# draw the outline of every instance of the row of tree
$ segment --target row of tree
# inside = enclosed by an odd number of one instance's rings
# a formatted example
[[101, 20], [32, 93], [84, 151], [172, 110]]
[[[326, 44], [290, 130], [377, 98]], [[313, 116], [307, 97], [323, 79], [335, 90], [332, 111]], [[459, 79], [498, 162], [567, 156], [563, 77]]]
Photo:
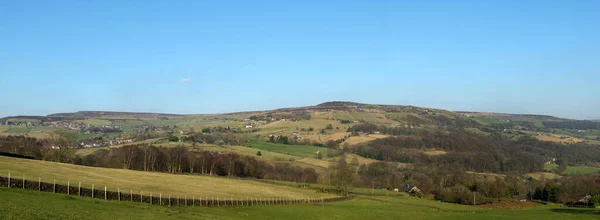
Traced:
[[591, 121], [587, 120], [567, 120], [563, 121], [546, 121], [542, 122], [544, 126], [548, 128], [567, 129], [574, 129], [583, 130], [592, 129], [596, 129], [600, 130], [600, 122]]
[[[563, 158], [574, 164], [596, 164], [600, 162], [600, 146], [583, 143], [570, 144], [566, 145], [558, 143], [542, 141], [528, 136], [523, 137], [517, 140], [512, 140], [500, 135], [478, 135], [468, 132], [459, 130], [452, 132], [432, 132], [428, 135], [412, 135], [394, 136], [360, 144], [352, 148], [353, 152], [362, 156], [383, 161], [419, 164], [437, 167], [444, 167], [451, 166], [470, 171], [505, 173], [512, 172], [523, 173], [543, 171], [544, 163], [552, 158]], [[445, 151], [449, 153], [439, 156], [429, 156], [423, 153], [432, 149]]]

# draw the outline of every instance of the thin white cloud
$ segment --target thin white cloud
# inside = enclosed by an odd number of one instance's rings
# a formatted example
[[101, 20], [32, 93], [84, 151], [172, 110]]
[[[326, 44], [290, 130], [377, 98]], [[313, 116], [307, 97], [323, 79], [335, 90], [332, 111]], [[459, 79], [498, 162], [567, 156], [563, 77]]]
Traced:
[[192, 79], [190, 78], [184, 78], [180, 81], [183, 83], [187, 83], [192, 81]]

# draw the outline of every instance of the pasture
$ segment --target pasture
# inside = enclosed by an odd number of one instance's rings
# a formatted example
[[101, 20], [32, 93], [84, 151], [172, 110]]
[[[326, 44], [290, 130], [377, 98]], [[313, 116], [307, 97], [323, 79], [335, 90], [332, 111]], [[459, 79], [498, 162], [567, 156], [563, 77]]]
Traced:
[[65, 185], [69, 182], [73, 185], [81, 183], [83, 188], [91, 188], [92, 183], [98, 188], [106, 186], [110, 190], [114, 191], [118, 190], [140, 192], [140, 191], [167, 194], [174, 196], [206, 196], [243, 198], [250, 197], [276, 197], [283, 198], [330, 197], [334, 195], [320, 193], [310, 190], [305, 190], [284, 186], [275, 186], [255, 181], [221, 177], [193, 175], [172, 174], [153, 172], [148, 172], [119, 169], [80, 166], [68, 164], [34, 160], [20, 159], [8, 157], [0, 157], [0, 176], [7, 176], [10, 171], [12, 177], [21, 179], [24, 174], [26, 179], [36, 181], [41, 177], [42, 181], [59, 183]]
[[[600, 168], [595, 167], [583, 166], [567, 166], [567, 169], [561, 174], [564, 175], [583, 175], [595, 173], [600, 172]], [[545, 164], [544, 169], [544, 170], [548, 171], [552, 171], [558, 167], [558, 165], [554, 164]]]
[[316, 157], [316, 152], [318, 151], [322, 152], [323, 158], [325, 158], [328, 150], [328, 148], [303, 145], [291, 145], [279, 144], [264, 142], [250, 142], [249, 146], [256, 149], [269, 151], [289, 155], [299, 156], [304, 157], [312, 157], [312, 158]]
[[552, 205], [542, 205], [535, 207], [516, 210], [506, 210], [442, 203], [429, 200], [408, 197], [390, 196], [361, 196], [347, 201], [313, 205], [305, 204], [259, 207], [227, 207], [213, 208], [191, 207], [170, 207], [130, 202], [109, 201], [56, 194], [0, 187], [0, 218], [5, 219], [132, 219], [341, 219], [345, 220], [356, 219], [442, 219], [446, 220], [463, 219], [562, 219], [566, 220], [575, 219], [579, 220], [596, 219], [600, 216], [600, 209], [586, 209], [568, 208]]
[[5, 133], [9, 133], [19, 135], [23, 135], [27, 133], [31, 130], [31, 128], [26, 126], [12, 126], [7, 130], [3, 132]]

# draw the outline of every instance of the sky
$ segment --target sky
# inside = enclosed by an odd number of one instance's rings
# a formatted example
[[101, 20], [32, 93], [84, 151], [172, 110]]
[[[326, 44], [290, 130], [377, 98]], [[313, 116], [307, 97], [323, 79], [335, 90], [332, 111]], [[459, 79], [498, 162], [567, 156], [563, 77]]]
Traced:
[[373, 104], [397, 104], [456, 110], [550, 115], [576, 119], [600, 119], [600, 0], [542, 0], [404, 1], [400, 0], [382, 1], [371, 0], [285, 1], [132, 0], [40, 1], [0, 1], [0, 117], [15, 115], [39, 115], [86, 110], [152, 112], [187, 114], [234, 112], [314, 105], [328, 101], [350, 101]]

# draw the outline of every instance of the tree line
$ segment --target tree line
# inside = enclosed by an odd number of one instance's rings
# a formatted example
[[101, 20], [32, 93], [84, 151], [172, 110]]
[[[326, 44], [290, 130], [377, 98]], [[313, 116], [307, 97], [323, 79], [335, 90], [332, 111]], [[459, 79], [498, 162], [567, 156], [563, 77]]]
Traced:
[[566, 120], [564, 121], [546, 121], [542, 122], [544, 126], [548, 128], [565, 129], [576, 129], [580, 130], [595, 129], [600, 129], [600, 122], [591, 121], [587, 120]]

